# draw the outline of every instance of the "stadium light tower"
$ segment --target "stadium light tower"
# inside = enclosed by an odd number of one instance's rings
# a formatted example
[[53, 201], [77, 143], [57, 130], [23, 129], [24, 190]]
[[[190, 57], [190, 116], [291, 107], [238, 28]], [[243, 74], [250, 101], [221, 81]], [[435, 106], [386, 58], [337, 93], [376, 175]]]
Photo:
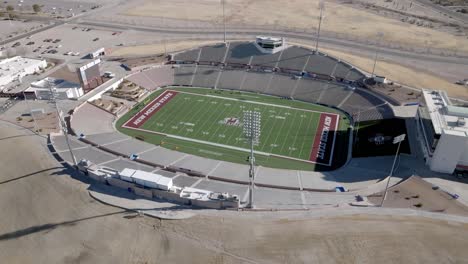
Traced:
[[375, 53], [374, 62], [373, 66], [372, 73], [371, 77], [375, 77], [374, 73], [375, 73], [376, 62], [378, 57], [378, 55], [380, 51], [379, 46], [378, 46], [380, 42], [384, 35], [384, 33], [382, 32], [378, 32], [377, 35], [377, 45]]
[[74, 168], [77, 168], [77, 162], [71, 148], [68, 136], [68, 131], [66, 123], [62, 120], [61, 114], [58, 108], [57, 101], [57, 93], [55, 88], [52, 88], [52, 82], [48, 79], [47, 78], [48, 87], [49, 85], [50, 96], [51, 96], [50, 100], [54, 103], [57, 114], [57, 117], [59, 124], [60, 127], [64, 133], [65, 139], [73, 162]]
[[224, 43], [226, 43], [226, 27], [225, 12], [225, 0], [221, 0], [222, 4], [223, 21], [223, 25], [224, 39]]
[[254, 184], [255, 170], [254, 145], [258, 145], [261, 132], [261, 116], [260, 112], [254, 111], [244, 111], [243, 118], [243, 131], [244, 135], [250, 144], [250, 152], [249, 161], [250, 165], [249, 176], [250, 180], [249, 191], [249, 201], [246, 207], [249, 208], [254, 208], [253, 199]]
[[394, 160], [389, 177], [388, 177], [386, 185], [385, 190], [383, 197], [381, 201], [380, 207], [382, 207], [386, 198], [389, 184], [391, 178], [393, 174], [397, 158], [399, 153], [401, 142], [405, 140], [406, 134], [402, 134], [393, 138], [393, 144], [398, 144], [398, 145]]
[[325, 6], [325, 0], [320, 0], [319, 5], [320, 12], [318, 28], [317, 32], [316, 45], [315, 50], [317, 54], [318, 52], [319, 39], [320, 37], [321, 25], [323, 18], [323, 13]]

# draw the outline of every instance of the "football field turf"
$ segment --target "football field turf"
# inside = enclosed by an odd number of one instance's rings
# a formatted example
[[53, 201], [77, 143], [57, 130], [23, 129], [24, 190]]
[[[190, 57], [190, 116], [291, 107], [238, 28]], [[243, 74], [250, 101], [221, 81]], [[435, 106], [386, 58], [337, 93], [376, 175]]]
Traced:
[[[258, 100], [254, 94], [249, 100], [248, 95], [243, 95], [241, 99], [226, 93], [207, 93], [208, 89], [171, 89], [161, 92], [153, 99], [145, 101], [145, 105], [132, 114], [122, 126], [123, 128], [161, 135], [167, 138], [211, 146], [220, 149], [231, 150], [248, 153], [249, 145], [243, 137], [242, 120], [243, 112], [247, 110], [261, 112], [261, 130], [260, 143], [254, 148], [257, 154], [311, 163], [315, 163], [330, 166], [333, 158], [333, 146], [335, 142], [335, 132], [339, 127], [340, 115], [294, 106], [273, 104], [266, 100]], [[164, 137], [159, 143], [164, 146]]]

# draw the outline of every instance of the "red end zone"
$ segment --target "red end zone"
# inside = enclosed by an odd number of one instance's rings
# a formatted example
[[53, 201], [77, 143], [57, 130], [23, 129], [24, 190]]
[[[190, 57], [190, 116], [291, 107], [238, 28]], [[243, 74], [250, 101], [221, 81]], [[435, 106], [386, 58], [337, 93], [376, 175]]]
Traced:
[[336, 135], [336, 132], [338, 128], [339, 119], [339, 115], [335, 114], [325, 113], [321, 113], [316, 135], [314, 141], [311, 152], [309, 160], [315, 163], [330, 166], [332, 163], [333, 152]]
[[165, 91], [146, 106], [141, 110], [121, 127], [132, 128], [138, 128], [140, 127], [167, 103], [179, 93], [175, 91]]

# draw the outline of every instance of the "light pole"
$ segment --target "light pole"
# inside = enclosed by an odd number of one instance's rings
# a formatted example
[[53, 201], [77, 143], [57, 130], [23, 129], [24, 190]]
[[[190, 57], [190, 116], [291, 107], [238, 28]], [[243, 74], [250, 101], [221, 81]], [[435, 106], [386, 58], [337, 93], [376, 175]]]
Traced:
[[319, 8], [320, 10], [319, 21], [317, 33], [316, 44], [315, 50], [317, 54], [318, 52], [319, 39], [320, 37], [321, 25], [323, 18], [323, 12], [325, 5], [325, 0], [321, 0], [319, 3]]
[[394, 160], [389, 177], [388, 177], [386, 185], [385, 190], [383, 197], [381, 201], [380, 207], [382, 207], [386, 198], [389, 184], [394, 171], [394, 169], [399, 152], [400, 148], [401, 142], [405, 140], [406, 134], [402, 134], [393, 138], [393, 144], [398, 144], [398, 145]]
[[55, 87], [53, 90], [51, 80], [47, 79], [48, 84], [51, 98], [51, 100], [55, 105], [56, 112], [58, 121], [61, 128], [64, 134], [66, 142], [73, 162], [74, 168], [77, 168], [77, 164], [76, 159], [72, 151], [69, 140], [68, 136], [68, 132], [66, 123], [62, 120], [60, 112], [58, 108]]
[[223, 21], [223, 27], [224, 31], [223, 29], [224, 35], [224, 43], [226, 43], [226, 27], [225, 12], [225, 0], [221, 0], [222, 4]]
[[254, 145], [259, 145], [259, 139], [261, 132], [261, 116], [260, 112], [254, 111], [244, 111], [243, 120], [243, 131], [244, 135], [250, 144], [250, 152], [249, 161], [250, 165], [249, 176], [250, 180], [249, 191], [249, 201], [246, 207], [249, 208], [254, 208], [253, 199], [254, 199], [253, 194], [254, 188], [255, 166], [254, 149]]
[[375, 77], [374, 73], [375, 73], [376, 62], [378, 57], [378, 53], [380, 52], [379, 46], [378, 46], [381, 40], [384, 35], [384, 33], [382, 32], [378, 32], [377, 35], [377, 45], [374, 58], [374, 62], [372, 72], [372, 77]]

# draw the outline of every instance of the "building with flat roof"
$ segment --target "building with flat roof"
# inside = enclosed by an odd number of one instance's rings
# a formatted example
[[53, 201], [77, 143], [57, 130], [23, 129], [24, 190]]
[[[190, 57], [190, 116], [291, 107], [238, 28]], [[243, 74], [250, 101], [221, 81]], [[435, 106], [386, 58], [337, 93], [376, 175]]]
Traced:
[[456, 106], [452, 104], [445, 91], [435, 91], [423, 90], [422, 96], [423, 101], [418, 109], [417, 116], [421, 144], [427, 164], [429, 165], [431, 170], [446, 173], [452, 173], [456, 170], [464, 171], [468, 171], [468, 122], [468, 108]]
[[4, 86], [16, 80], [18, 80], [29, 74], [33, 74], [47, 67], [47, 61], [38, 59], [25, 58], [18, 56], [10, 58], [4, 59], [0, 61], [0, 91], [3, 90]]
[[61, 99], [77, 99], [83, 95], [84, 93], [83, 89], [80, 84], [70, 82], [65, 80], [52, 78], [53, 77], [47, 77], [47, 78], [31, 83], [30, 87], [24, 91], [28, 98], [31, 98], [43, 100], [51, 100], [51, 91], [56, 94], [56, 98]]

